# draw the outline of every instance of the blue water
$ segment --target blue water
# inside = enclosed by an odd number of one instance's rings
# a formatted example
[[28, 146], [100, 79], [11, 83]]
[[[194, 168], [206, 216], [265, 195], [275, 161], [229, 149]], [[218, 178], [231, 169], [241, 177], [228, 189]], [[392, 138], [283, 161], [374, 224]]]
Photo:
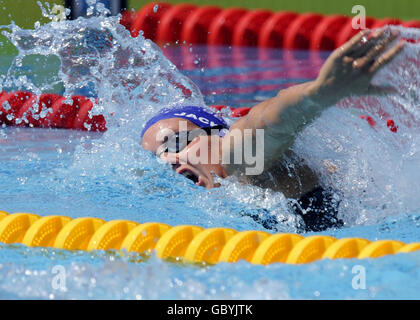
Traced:
[[[146, 152], [139, 146], [139, 133], [146, 118], [162, 106], [185, 102], [250, 106], [273, 96], [282, 88], [313, 79], [329, 53], [287, 52], [276, 50], [239, 49], [204, 47], [167, 47], [163, 52], [143, 38], [134, 39], [112, 18], [99, 18], [47, 24], [34, 30], [23, 30], [9, 25], [8, 40], [18, 48], [16, 57], [2, 57], [0, 85], [2, 89], [27, 89], [36, 93], [55, 92], [69, 96], [76, 93], [97, 97], [99, 102], [93, 111], [107, 116], [109, 130], [105, 134], [96, 133], [30, 128], [0, 128], [0, 209], [10, 212], [31, 212], [43, 215], [60, 214], [72, 217], [95, 216], [106, 220], [127, 219], [142, 222], [158, 221], [173, 225], [190, 224], [206, 227], [229, 227], [238, 230], [263, 230], [269, 232], [297, 232], [299, 220], [287, 209], [287, 199], [281, 193], [241, 184], [232, 177], [222, 182], [222, 188], [208, 190], [198, 187]], [[305, 299], [418, 299], [420, 284], [420, 252], [363, 260], [324, 260], [301, 266], [280, 264], [258, 267], [245, 262], [204, 267], [167, 263], [156, 258], [110, 252], [73, 252], [43, 248], [29, 248], [19, 245], [0, 245], [0, 298], [85, 299]], [[329, 109], [299, 136], [292, 149], [320, 175], [323, 184], [339, 190], [342, 200], [338, 214], [345, 222], [344, 228], [322, 232], [340, 238], [395, 239], [409, 243], [420, 241], [420, 155], [419, 151], [420, 133], [420, 72], [408, 59], [418, 59], [419, 45], [409, 44], [403, 55], [378, 75], [375, 81], [395, 84], [399, 93], [374, 100], [358, 99], [365, 109], [351, 108], [344, 103]], [[366, 287], [356, 289], [353, 284], [357, 266], [365, 267]], [[65, 286], [57, 289], [53, 285], [57, 265], [65, 269]], [[390, 132], [381, 111], [387, 112], [399, 126], [397, 133]], [[371, 115], [378, 123], [373, 129], [359, 115]], [[192, 95], [186, 95], [173, 83], [180, 83], [191, 90]], [[332, 163], [340, 169], [334, 174], [328, 173], [327, 165]], [[402, 30], [406, 36], [417, 35], [416, 31]], [[269, 221], [269, 228], [264, 227], [263, 221]], [[251, 217], [260, 216], [259, 223]]]

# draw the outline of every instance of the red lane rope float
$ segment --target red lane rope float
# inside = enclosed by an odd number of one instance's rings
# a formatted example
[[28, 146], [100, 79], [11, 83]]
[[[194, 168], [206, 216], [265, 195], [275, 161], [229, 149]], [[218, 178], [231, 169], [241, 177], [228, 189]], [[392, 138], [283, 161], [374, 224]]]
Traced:
[[309, 49], [310, 42], [311, 36], [313, 32], [316, 27], [325, 17], [319, 14], [310, 13], [306, 13], [296, 18], [289, 27], [286, 32], [284, 43], [284, 49]]
[[383, 18], [385, 19], [376, 20], [376, 21], [372, 26], [371, 28], [373, 29], [382, 27], [386, 25], [401, 25], [402, 21], [398, 19], [390, 18]]
[[245, 14], [239, 21], [237, 25], [234, 30], [232, 44], [236, 46], [257, 46], [258, 44], [260, 31], [263, 25], [273, 14], [271, 11], [265, 10], [253, 10]]
[[49, 128], [57, 128], [72, 129], [88, 131], [97, 131], [101, 132], [106, 131], [106, 121], [103, 115], [90, 115], [93, 104], [90, 100], [83, 96], [71, 96], [72, 104], [64, 103], [65, 98], [59, 95], [53, 94], [41, 94], [36, 104], [36, 96], [30, 92], [20, 91], [10, 93], [4, 92], [0, 92], [0, 124], [16, 126], [23, 126]]
[[[106, 121], [103, 115], [96, 115], [90, 116], [89, 113], [93, 106], [92, 101], [83, 96], [71, 96], [72, 104], [64, 103], [65, 97], [55, 94], [41, 94], [36, 105], [36, 95], [29, 92], [23, 91], [10, 92], [0, 92], [0, 125], [37, 127], [44, 128], [57, 128], [104, 132], [107, 130], [106, 125]], [[243, 107], [235, 108], [224, 105], [213, 105], [209, 106], [219, 112], [226, 108], [230, 109], [232, 117], [237, 118], [242, 117], [247, 115], [251, 109], [250, 107]], [[386, 118], [386, 124], [390, 131], [396, 133], [398, 128], [393, 119], [387, 118], [389, 114], [383, 114], [381, 118]], [[370, 116], [361, 115], [360, 118], [365, 119], [372, 128], [376, 125], [376, 121]]]
[[233, 39], [233, 34], [238, 22], [248, 11], [242, 8], [230, 8], [219, 13], [210, 26], [208, 38], [207, 43], [211, 45], [232, 45]]
[[181, 35], [182, 29], [186, 21], [190, 16], [197, 8], [197, 6], [188, 4], [180, 4], [169, 9], [163, 16], [157, 28], [156, 41], [158, 44], [175, 43], [181, 39]]
[[402, 24], [404, 27], [415, 28], [420, 28], [420, 21], [417, 21], [413, 20], [411, 21], [405, 22]]
[[284, 45], [284, 39], [286, 31], [288, 27], [292, 22], [292, 21], [298, 17], [298, 13], [284, 11], [286, 12], [278, 12], [272, 15], [263, 25], [260, 31], [259, 39], [258, 44], [259, 47], [278, 48], [282, 48]]
[[130, 31], [133, 37], [137, 37], [141, 29], [145, 38], [155, 41], [156, 35], [157, 27], [163, 16], [172, 6], [166, 3], [150, 3], [137, 12], [136, 16], [132, 22]]
[[126, 29], [131, 30], [131, 26], [136, 16], [136, 12], [132, 11], [124, 11], [120, 14], [122, 14], [122, 16], [120, 20], [120, 24], [122, 24]]
[[310, 49], [315, 50], [334, 50], [337, 46], [337, 36], [342, 27], [351, 20], [349, 17], [341, 15], [332, 15], [326, 17], [318, 24], [311, 37], [310, 42]]
[[21, 108], [24, 108], [25, 110], [34, 103], [35, 97], [32, 93], [26, 92], [18, 92], [14, 93], [0, 92], [0, 123], [7, 125], [15, 125], [16, 123], [15, 119], [14, 114], [19, 112]]
[[[21, 126], [45, 128], [56, 128], [103, 132], [107, 130], [105, 117], [102, 115], [90, 115], [89, 113], [93, 107], [92, 101], [84, 96], [71, 96], [72, 104], [65, 103], [65, 97], [55, 94], [46, 93], [40, 95], [37, 103], [37, 97], [32, 93], [24, 91], [17, 91], [15, 92], [0, 92], [0, 125], [13, 126]], [[249, 112], [250, 108], [245, 107], [237, 108], [229, 107], [225, 105], [218, 105], [211, 107], [219, 111], [225, 108], [230, 108], [233, 117], [240, 117], [244, 116]]]
[[[362, 30], [353, 28], [353, 26], [352, 19], [349, 20], [342, 28], [339, 32], [336, 39], [336, 47], [338, 47], [344, 44], [360, 31]], [[372, 26], [376, 23], [375, 19], [370, 17], [366, 17], [366, 28], [372, 28]]]
[[184, 41], [189, 44], [203, 44], [207, 43], [208, 36], [209, 30], [211, 24], [215, 18], [222, 10], [221, 8], [213, 6], [206, 6], [199, 8], [193, 12], [185, 23], [182, 30], [181, 35], [181, 41]]
[[[178, 40], [184, 41], [189, 44], [234, 45], [294, 49], [332, 50], [342, 45], [360, 30], [353, 28], [353, 17], [346, 17], [338, 15], [324, 16], [320, 14], [308, 13], [300, 15], [290, 12], [281, 12], [275, 13], [265, 10], [250, 10], [239, 8], [231, 8], [223, 10], [217, 7], [211, 6], [197, 7], [192, 4], [171, 5], [166, 3], [150, 3], [136, 13], [124, 12], [120, 22], [128, 28], [133, 36], [138, 36], [141, 29], [145, 37], [160, 44], [176, 42]], [[406, 27], [420, 28], [420, 21], [415, 20], [404, 23], [400, 20], [391, 18], [377, 19], [366, 17], [366, 28], [374, 29], [388, 24], [395, 25], [402, 24]]]
[[242, 117], [248, 114], [251, 109], [250, 107], [239, 107], [237, 108], [229, 107], [225, 105], [213, 105], [209, 107], [216, 109], [216, 110], [221, 111], [226, 108], [229, 108], [231, 111], [232, 117]]

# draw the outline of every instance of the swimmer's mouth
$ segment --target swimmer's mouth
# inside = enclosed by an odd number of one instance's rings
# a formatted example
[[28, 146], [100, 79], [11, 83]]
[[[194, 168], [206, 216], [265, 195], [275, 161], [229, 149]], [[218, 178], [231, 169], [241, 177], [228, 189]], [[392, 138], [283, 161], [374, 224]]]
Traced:
[[187, 168], [182, 168], [181, 170], [177, 170], [177, 174], [178, 173], [184, 176], [194, 182], [194, 184], [195, 184], [199, 186], [205, 186], [204, 180], [199, 176], [196, 174], [191, 170]]

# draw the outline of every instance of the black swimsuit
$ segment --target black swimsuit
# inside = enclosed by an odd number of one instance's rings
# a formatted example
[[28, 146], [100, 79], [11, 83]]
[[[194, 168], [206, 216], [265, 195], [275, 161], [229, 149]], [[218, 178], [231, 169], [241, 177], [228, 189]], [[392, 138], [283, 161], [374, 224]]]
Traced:
[[[343, 221], [337, 218], [339, 202], [333, 195], [333, 191], [328, 191], [320, 187], [318, 187], [313, 190], [305, 194], [297, 200], [289, 200], [289, 204], [293, 211], [302, 218], [304, 224], [298, 226], [298, 232], [316, 232], [323, 231], [330, 228], [339, 228], [344, 225]], [[259, 208], [261, 209], [247, 210], [242, 211], [242, 215], [250, 217], [255, 221], [259, 223], [266, 229], [276, 231], [281, 230], [278, 225], [282, 223], [267, 210]]]
[[291, 203], [293, 209], [295, 213], [302, 217], [305, 224], [304, 231], [309, 232], [313, 231], [316, 232], [325, 230], [331, 228], [339, 228], [344, 225], [343, 221], [337, 218], [339, 201], [334, 198], [332, 191], [328, 191], [320, 187], [318, 187], [302, 196], [297, 202]]

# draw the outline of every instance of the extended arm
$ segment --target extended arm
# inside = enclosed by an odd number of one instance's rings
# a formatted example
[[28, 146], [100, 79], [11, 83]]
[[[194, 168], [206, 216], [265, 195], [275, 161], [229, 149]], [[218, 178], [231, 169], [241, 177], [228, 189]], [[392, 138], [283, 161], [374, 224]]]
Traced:
[[[362, 31], [341, 47], [335, 50], [326, 61], [320, 71], [316, 80], [288, 88], [279, 92], [276, 97], [267, 100], [253, 107], [247, 116], [242, 118], [233, 124], [229, 133], [225, 138], [231, 150], [235, 148], [235, 140], [230, 137], [236, 132], [251, 128], [255, 136], [255, 129], [264, 129], [264, 156], [265, 168], [269, 168], [272, 163], [282, 157], [283, 153], [292, 145], [298, 133], [315, 119], [326, 109], [345, 97], [381, 93], [386, 88], [376, 87], [370, 83], [373, 76], [380, 68], [392, 60], [403, 47], [404, 43], [400, 42], [389, 48], [390, 44], [397, 38], [398, 32], [386, 28], [373, 32], [369, 30]], [[227, 171], [233, 170], [234, 166], [227, 165]]]

